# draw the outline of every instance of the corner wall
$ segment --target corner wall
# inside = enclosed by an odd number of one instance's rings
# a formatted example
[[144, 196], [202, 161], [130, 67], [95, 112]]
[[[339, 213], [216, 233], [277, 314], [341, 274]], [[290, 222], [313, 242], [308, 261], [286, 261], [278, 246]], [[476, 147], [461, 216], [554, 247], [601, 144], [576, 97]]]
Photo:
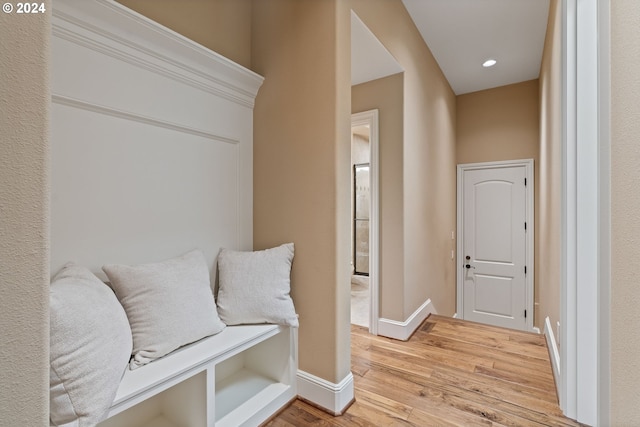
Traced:
[[46, 14], [23, 15], [0, 13], [0, 132], [1, 136], [0, 151], [0, 332], [0, 423], [4, 426], [48, 426], [49, 410], [49, 125], [50, 97], [49, 82], [51, 2], [46, 1]]
[[[352, 0], [351, 7], [400, 65], [404, 71], [403, 108], [402, 177], [394, 191], [402, 195], [402, 264], [403, 280], [394, 280], [392, 292], [396, 292], [395, 307], [390, 307], [387, 301], [382, 302], [385, 312], [392, 314], [391, 320], [404, 322], [428, 300], [432, 300], [430, 309], [444, 315], [452, 315], [455, 311], [455, 265], [450, 253], [455, 247], [455, 241], [450, 238], [456, 226], [455, 96], [439, 67], [403, 5], [400, 1]], [[381, 251], [385, 251], [385, 242], [381, 240]], [[386, 142], [380, 140], [381, 149]]]
[[557, 334], [557, 323], [560, 319], [561, 260], [562, 158], [563, 131], [562, 94], [562, 1], [550, 0], [549, 16], [540, 73], [540, 108], [539, 181], [538, 226], [539, 243], [536, 249], [536, 273], [538, 286], [536, 299], [539, 303], [539, 315], [536, 319], [536, 324], [542, 330], [545, 318], [549, 317], [551, 327], [558, 343], [560, 338]]
[[254, 114], [254, 248], [261, 249], [289, 241], [296, 243], [292, 272], [292, 294], [300, 319], [299, 344], [299, 362], [301, 370], [337, 385], [350, 375], [350, 288], [350, 102], [350, 12], [344, 2], [336, 0], [313, 1], [271, 0], [253, 2], [252, 61], [254, 70], [266, 78], [257, 98]]
[[611, 5], [611, 268], [611, 412], [611, 426], [640, 425], [640, 406], [637, 401], [640, 390], [640, 314], [638, 303], [640, 299], [640, 287], [638, 283], [638, 268], [640, 257], [640, 223], [637, 216], [640, 211], [640, 193], [637, 186], [640, 181], [640, 122], [638, 118], [640, 114], [640, 79], [640, 3], [635, 0], [612, 0]]

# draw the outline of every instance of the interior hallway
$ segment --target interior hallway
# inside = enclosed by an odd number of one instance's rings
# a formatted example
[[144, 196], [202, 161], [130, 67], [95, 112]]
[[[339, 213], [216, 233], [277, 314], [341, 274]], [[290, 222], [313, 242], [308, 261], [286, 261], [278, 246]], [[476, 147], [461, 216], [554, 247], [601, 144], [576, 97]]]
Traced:
[[272, 426], [435, 426], [503, 426], [576, 426], [581, 424], [562, 416], [558, 405], [553, 376], [544, 336], [431, 315], [406, 343], [369, 335], [366, 328], [352, 325], [352, 371], [354, 375], [356, 401], [342, 417], [334, 417], [299, 400], [294, 402], [267, 425]]

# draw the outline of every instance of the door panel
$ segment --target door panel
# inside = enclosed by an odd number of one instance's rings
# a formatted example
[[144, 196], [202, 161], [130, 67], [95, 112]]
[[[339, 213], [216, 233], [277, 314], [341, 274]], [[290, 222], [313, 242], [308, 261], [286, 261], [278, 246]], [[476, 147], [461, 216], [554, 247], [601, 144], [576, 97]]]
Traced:
[[513, 228], [511, 210], [511, 206], [513, 202], [512, 191], [512, 183], [492, 180], [477, 183], [472, 189], [474, 193], [475, 221], [473, 228], [475, 235], [473, 240], [475, 257], [477, 261], [513, 263], [512, 254], [511, 240], [496, 239], [495, 236], [508, 236]]
[[518, 329], [526, 329], [525, 309], [526, 305], [526, 278], [525, 273], [526, 251], [526, 189], [524, 181], [526, 174], [525, 166], [512, 166], [487, 169], [477, 169], [465, 170], [463, 176], [463, 251], [465, 258], [463, 272], [463, 319]]
[[505, 277], [475, 274], [474, 302], [473, 307], [475, 312], [487, 315], [495, 315], [513, 317], [512, 297], [513, 277]]

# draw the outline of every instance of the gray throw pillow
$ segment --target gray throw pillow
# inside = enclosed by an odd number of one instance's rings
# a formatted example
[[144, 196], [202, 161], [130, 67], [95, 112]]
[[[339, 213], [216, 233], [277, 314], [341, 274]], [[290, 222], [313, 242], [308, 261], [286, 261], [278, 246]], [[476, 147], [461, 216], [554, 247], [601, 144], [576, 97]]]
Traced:
[[107, 275], [116, 294], [127, 314], [133, 337], [133, 356], [129, 368], [134, 369], [165, 355], [182, 346], [221, 332], [225, 326], [218, 317], [214, 298], [210, 284], [209, 271], [203, 253], [197, 249], [182, 256], [157, 263], [144, 264], [136, 266], [116, 265], [106, 265], [102, 268]]
[[217, 299], [219, 316], [228, 325], [270, 323], [298, 327], [299, 323], [293, 302], [290, 296], [290, 275], [294, 251], [294, 243], [288, 243], [275, 248], [252, 252], [244, 252], [222, 249], [218, 256], [219, 282], [219, 290]]
[[106, 417], [130, 358], [132, 347], [131, 333], [125, 312], [110, 288], [84, 267], [68, 264], [53, 278], [50, 288], [50, 426], [79, 427], [94, 426]]

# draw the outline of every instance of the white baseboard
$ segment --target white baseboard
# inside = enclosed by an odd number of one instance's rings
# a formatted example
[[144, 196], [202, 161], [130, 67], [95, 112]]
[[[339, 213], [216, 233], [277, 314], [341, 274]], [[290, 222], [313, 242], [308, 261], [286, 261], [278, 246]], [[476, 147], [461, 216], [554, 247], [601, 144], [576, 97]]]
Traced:
[[297, 377], [297, 386], [298, 396], [314, 405], [319, 407], [334, 415], [341, 415], [353, 401], [355, 396], [354, 391], [354, 380], [351, 372], [341, 381], [337, 384], [330, 382], [301, 370], [298, 370]]
[[429, 314], [437, 314], [430, 299], [426, 300], [407, 320], [403, 322], [382, 318], [379, 319], [378, 324], [378, 334], [387, 337], [399, 340], [406, 341], [426, 318], [427, 318]]
[[541, 332], [539, 328], [537, 327], [533, 327], [532, 329], [532, 333], [533, 332], [537, 334], [540, 334]]
[[457, 312], [453, 314], [452, 318], [457, 319], [458, 317], [458, 313]]
[[553, 329], [551, 325], [549, 317], [546, 317], [545, 322], [544, 328], [544, 332], [549, 350], [550, 357], [558, 395], [560, 395], [560, 388], [559, 390], [561, 368], [560, 363], [560, 357], [556, 340], [554, 334]]

